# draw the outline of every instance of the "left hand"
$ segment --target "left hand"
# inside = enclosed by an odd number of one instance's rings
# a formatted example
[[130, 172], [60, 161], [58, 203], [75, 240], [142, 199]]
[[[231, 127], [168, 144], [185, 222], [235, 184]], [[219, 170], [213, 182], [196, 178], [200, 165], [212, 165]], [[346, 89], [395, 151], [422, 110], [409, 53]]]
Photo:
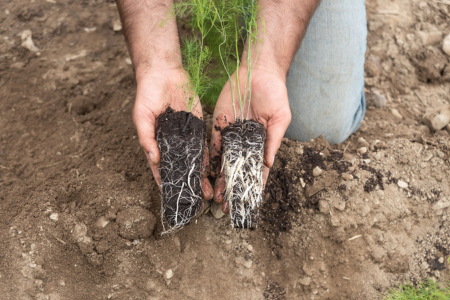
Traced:
[[[269, 168], [273, 165], [275, 157], [285, 133], [291, 121], [291, 114], [288, 99], [285, 77], [277, 73], [272, 73], [268, 70], [263, 68], [254, 68], [251, 81], [252, 95], [249, 111], [249, 118], [263, 124], [266, 131], [264, 179], [264, 187], [269, 173]], [[213, 117], [213, 130], [211, 140], [211, 162], [215, 161], [219, 161], [218, 166], [210, 171], [213, 177], [219, 176], [216, 180], [214, 192], [214, 200], [218, 203], [222, 203], [222, 210], [228, 214], [228, 203], [223, 203], [223, 198], [225, 186], [225, 179], [224, 174], [220, 174], [222, 158], [220, 153], [221, 149], [221, 135], [220, 131], [216, 130], [216, 125], [222, 129], [235, 121], [232, 104], [232, 92], [229, 80], [218, 98]], [[243, 94], [247, 76], [246, 68], [242, 67], [239, 70], [240, 93]], [[239, 105], [235, 97], [235, 104], [237, 112], [239, 112]], [[244, 108], [244, 119], [247, 113], [247, 103]], [[231, 80], [235, 83], [236, 73], [234, 73]]]

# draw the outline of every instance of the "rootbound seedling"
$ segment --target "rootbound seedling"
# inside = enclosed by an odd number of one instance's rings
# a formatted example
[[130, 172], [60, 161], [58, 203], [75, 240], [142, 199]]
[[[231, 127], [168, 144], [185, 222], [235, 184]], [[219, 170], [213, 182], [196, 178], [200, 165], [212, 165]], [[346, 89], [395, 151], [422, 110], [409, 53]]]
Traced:
[[262, 202], [263, 182], [263, 167], [265, 132], [264, 127], [259, 123], [252, 120], [244, 120], [242, 121], [238, 119], [235, 123], [222, 129], [223, 164], [222, 168], [225, 170], [225, 176], [226, 186], [224, 199], [229, 202], [230, 215], [233, 227], [242, 228], [251, 228], [256, 227], [259, 217], [259, 207]]
[[[266, 135], [264, 125], [254, 120], [249, 120], [250, 103], [252, 94], [251, 83], [253, 66], [258, 54], [261, 41], [258, 37], [257, 17], [258, 13], [258, 4], [256, 0], [230, 0], [230, 1], [217, 1], [218, 28], [223, 39], [220, 48], [221, 60], [227, 73], [232, 92], [233, 111], [235, 122], [221, 130], [222, 140], [222, 171], [224, 172], [226, 184], [224, 198], [224, 202], [228, 200], [232, 227], [243, 228], [253, 228], [257, 226], [259, 215], [259, 208], [262, 202], [264, 158], [264, 146]], [[240, 85], [239, 71], [242, 66], [239, 48], [240, 43], [245, 44], [246, 70], [245, 86]], [[229, 57], [234, 57], [238, 63], [230, 61]], [[236, 69], [235, 76], [231, 75]], [[245, 21], [241, 21], [244, 15]]]
[[211, 52], [204, 42], [205, 37], [211, 29], [215, 21], [208, 18], [215, 16], [211, 11], [213, 7], [209, 0], [189, 0], [175, 3], [172, 13], [179, 17], [188, 14], [192, 17], [192, 28], [200, 33], [200, 38], [193, 37], [185, 39], [181, 48], [183, 67], [186, 71], [188, 78], [184, 85], [180, 87], [184, 92], [186, 100], [186, 111], [175, 111], [169, 107], [158, 118], [157, 142], [161, 154], [160, 167], [162, 199], [161, 212], [161, 218], [165, 233], [172, 232], [188, 224], [199, 211], [202, 203], [202, 171], [204, 163], [204, 153], [206, 142], [206, 130], [204, 122], [192, 114], [192, 110], [196, 106], [211, 84], [205, 69], [211, 59]]

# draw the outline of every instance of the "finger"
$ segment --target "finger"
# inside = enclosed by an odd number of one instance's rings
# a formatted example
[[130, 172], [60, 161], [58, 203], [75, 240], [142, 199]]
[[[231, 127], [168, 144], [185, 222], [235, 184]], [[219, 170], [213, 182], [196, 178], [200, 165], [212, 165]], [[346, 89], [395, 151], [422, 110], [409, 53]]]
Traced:
[[223, 213], [228, 214], [229, 214], [229, 205], [228, 201], [225, 201], [224, 203], [223, 201], [222, 208]]
[[204, 157], [204, 162], [202, 174], [202, 196], [204, 200], [211, 200], [213, 197], [213, 190], [210, 182], [208, 178], [209, 170], [209, 150], [207, 146], [205, 140]]
[[159, 171], [159, 164], [153, 164], [153, 163], [150, 158], [147, 152], [146, 155], [148, 161], [154, 178], [160, 190], [161, 190], [161, 177]]
[[285, 113], [280, 113], [276, 120], [269, 120], [267, 128], [267, 135], [265, 145], [265, 165], [269, 168], [273, 166], [275, 156], [280, 146], [285, 133], [289, 125], [291, 120], [291, 116], [290, 111], [283, 112]]
[[207, 177], [203, 177], [202, 180], [202, 198], [205, 200], [211, 200], [213, 197], [213, 190], [208, 178]]
[[151, 113], [147, 113], [142, 110], [144, 109], [136, 109], [136, 107], [133, 111], [133, 119], [138, 135], [140, 144], [143, 149], [148, 157], [149, 161], [151, 161], [153, 165], [158, 165], [160, 158], [160, 154], [158, 146], [156, 139], [156, 120], [155, 116]]
[[270, 170], [270, 168], [269, 168], [265, 166], [264, 165], [263, 176], [263, 190], [264, 192], [265, 188], [269, 174]]
[[210, 156], [210, 172], [211, 176], [216, 177], [220, 173], [221, 163], [221, 130], [228, 126], [227, 119], [223, 113], [219, 113], [218, 117], [214, 120], [212, 129], [211, 138], [210, 149], [211, 147]]
[[214, 193], [214, 201], [218, 203], [222, 203], [223, 201], [225, 189], [225, 183], [226, 185], [224, 174], [222, 174], [224, 173], [220, 174], [216, 180], [215, 184]]

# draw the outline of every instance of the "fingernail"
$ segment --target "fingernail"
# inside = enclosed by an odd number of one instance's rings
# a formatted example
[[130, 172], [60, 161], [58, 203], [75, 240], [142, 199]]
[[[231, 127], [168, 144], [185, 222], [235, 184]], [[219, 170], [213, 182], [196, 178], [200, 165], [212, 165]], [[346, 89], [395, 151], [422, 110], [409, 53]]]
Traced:
[[154, 157], [154, 156], [150, 151], [148, 154], [151, 162], [154, 164], [155, 164]]

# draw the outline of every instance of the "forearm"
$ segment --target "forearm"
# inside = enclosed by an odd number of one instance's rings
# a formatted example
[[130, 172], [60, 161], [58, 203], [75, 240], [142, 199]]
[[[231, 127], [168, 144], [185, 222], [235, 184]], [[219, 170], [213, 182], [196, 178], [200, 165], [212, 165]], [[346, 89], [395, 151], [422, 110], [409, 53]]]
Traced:
[[320, 1], [321, 0], [259, 0], [258, 37], [262, 41], [256, 62], [255, 68], [261, 68], [285, 78], [294, 57], [300, 47], [303, 38], [310, 21]]
[[[179, 39], [175, 16], [171, 16], [171, 9], [173, 4], [173, 0], [115, 0], [117, 5], [123, 26], [128, 49], [131, 56], [136, 75], [138, 77], [147, 70], [159, 68], [177, 68], [181, 66], [181, 59]], [[162, 24], [165, 19], [166, 21]]]

